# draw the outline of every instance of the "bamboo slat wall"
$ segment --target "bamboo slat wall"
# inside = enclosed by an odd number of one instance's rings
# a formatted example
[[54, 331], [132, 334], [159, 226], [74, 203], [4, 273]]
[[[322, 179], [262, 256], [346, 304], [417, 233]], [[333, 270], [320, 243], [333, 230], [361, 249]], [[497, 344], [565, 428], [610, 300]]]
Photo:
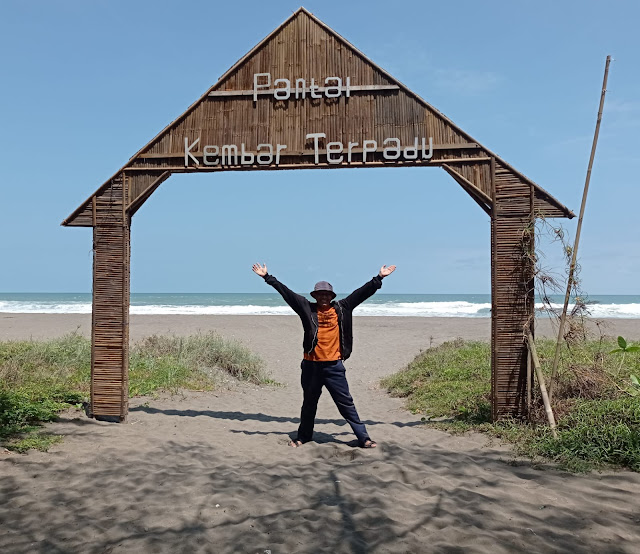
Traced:
[[96, 416], [124, 419], [128, 411], [129, 322], [130, 244], [130, 218], [125, 212], [126, 198], [123, 178], [114, 179], [108, 193], [96, 198], [94, 210], [94, 256], [93, 279], [92, 344], [91, 391], [91, 413]]
[[[456, 126], [449, 119], [364, 56], [361, 52], [307, 11], [301, 8], [239, 61], [197, 101], [138, 152], [70, 216], [62, 225], [94, 227], [96, 244], [94, 270], [94, 333], [93, 392], [95, 409], [126, 414], [125, 399], [119, 404], [103, 391], [118, 389], [111, 380], [107, 389], [103, 373], [111, 379], [119, 370], [123, 378], [119, 386], [125, 389], [128, 297], [129, 220], [160, 184], [173, 173], [242, 170], [424, 166], [443, 167], [492, 219], [492, 346], [494, 418], [523, 414], [523, 364], [527, 365], [522, 330], [533, 314], [532, 261], [521, 253], [528, 247], [522, 239], [536, 215], [573, 218], [572, 212], [536, 184]], [[212, 149], [233, 146], [254, 156], [272, 144], [275, 160], [267, 165], [243, 164], [241, 159], [218, 160], [217, 165], [205, 165], [203, 157], [208, 144]], [[384, 159], [384, 139], [397, 138], [404, 149], [431, 139], [432, 157], [403, 155], [396, 159]], [[341, 77], [343, 87], [337, 97], [310, 98], [311, 80], [323, 88], [327, 77]], [[327, 161], [327, 149], [330, 142], [344, 144], [343, 162], [333, 165]], [[293, 88], [289, 100], [274, 97], [275, 79], [288, 79]], [[254, 75], [270, 73], [271, 85], [254, 94]], [[296, 79], [305, 79], [305, 98], [295, 98]], [[364, 141], [376, 141], [378, 148], [364, 156]], [[325, 133], [318, 141], [319, 160], [310, 133]], [[277, 145], [286, 145], [276, 163]], [[349, 142], [353, 142], [350, 161], [346, 154]]]
[[492, 251], [492, 416], [494, 420], [510, 417], [518, 418], [526, 415], [527, 381], [527, 350], [524, 329], [533, 329], [534, 303], [534, 271], [532, 254], [534, 231], [533, 192], [521, 185], [516, 177], [499, 164], [492, 164], [495, 168], [495, 190], [491, 225]]

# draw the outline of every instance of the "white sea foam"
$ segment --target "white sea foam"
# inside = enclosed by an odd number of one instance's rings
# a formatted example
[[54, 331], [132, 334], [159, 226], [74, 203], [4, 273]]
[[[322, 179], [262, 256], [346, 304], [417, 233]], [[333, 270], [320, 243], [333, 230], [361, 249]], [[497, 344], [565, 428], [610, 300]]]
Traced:
[[429, 317], [490, 317], [490, 312], [491, 304], [479, 303], [472, 303], [464, 301], [452, 301], [448, 302], [391, 302], [383, 304], [366, 303], [360, 306], [355, 310], [354, 315], [369, 316], [396, 316]]
[[[357, 308], [354, 315], [367, 316], [403, 316], [426, 317], [488, 317], [490, 313], [490, 304], [473, 303], [460, 301], [456, 302], [391, 302], [382, 304], [366, 303]], [[288, 315], [294, 314], [293, 310], [287, 306], [233, 305], [131, 305], [130, 314], [151, 315]], [[15, 313], [91, 313], [92, 307], [90, 303], [69, 303], [63, 304], [10, 301], [0, 301], [0, 312]]]
[[[628, 304], [588, 304], [587, 308], [589, 316], [596, 319], [603, 318], [616, 318], [633, 319], [640, 318], [640, 304], [636, 303], [630, 303]], [[561, 313], [563, 305], [553, 303], [550, 307], [557, 313]], [[568, 308], [569, 314], [574, 307], [574, 304], [569, 304]], [[535, 306], [539, 309], [543, 308], [542, 304]]]
[[[367, 302], [358, 307], [354, 312], [354, 316], [431, 317], [489, 318], [491, 314], [491, 304], [462, 301], [444, 301], [442, 302], [389, 302], [383, 303]], [[185, 305], [167, 304], [137, 305], [133, 304], [130, 310], [131, 314], [154, 315], [291, 315], [295, 313], [287, 306], [237, 305]], [[63, 302], [0, 300], [0, 313], [81, 314], [91, 313], [92, 307], [90, 302], [71, 301]], [[635, 319], [640, 318], [640, 303], [629, 303], [627, 304], [593, 304], [588, 306], [592, 318], [622, 318]], [[562, 309], [562, 304], [553, 304], [552, 308], [558, 312]], [[536, 308], [542, 308], [542, 304], [538, 304]], [[569, 305], [570, 311], [574, 305]]]
[[29, 313], [52, 314], [77, 314], [92, 313], [92, 303], [72, 302], [65, 302], [61, 303], [49, 302], [17, 301], [4, 301], [0, 300], [0, 313]]
[[130, 313], [143, 315], [148, 314], [158, 314], [167, 315], [171, 314], [182, 315], [289, 315], [294, 314], [293, 310], [287, 306], [234, 305], [215, 306], [186, 305], [146, 305], [142, 306], [131, 306]]

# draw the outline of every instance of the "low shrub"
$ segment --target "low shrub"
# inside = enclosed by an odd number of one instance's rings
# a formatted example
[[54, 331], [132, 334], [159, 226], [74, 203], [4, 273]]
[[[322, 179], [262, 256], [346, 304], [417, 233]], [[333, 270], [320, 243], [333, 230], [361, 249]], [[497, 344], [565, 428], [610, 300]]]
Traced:
[[[529, 422], [508, 421], [490, 424], [490, 346], [486, 343], [455, 341], [445, 343], [422, 353], [403, 370], [381, 382], [391, 394], [407, 398], [407, 408], [416, 413], [422, 413], [431, 418], [449, 418], [446, 422], [428, 423], [446, 430], [455, 431], [475, 430], [490, 433], [513, 443], [518, 453], [550, 459], [571, 470], [580, 471], [612, 465], [640, 471], [640, 397], [635, 395], [629, 375], [638, 371], [639, 356], [620, 357], [612, 350], [613, 340], [573, 341], [562, 355], [559, 377], [553, 397], [553, 407], [557, 421], [558, 439], [554, 439], [548, 426], [539, 392], [535, 388]], [[542, 339], [535, 341], [543, 370], [549, 376], [555, 348], [555, 341]]]
[[[12, 341], [0, 342], [0, 439], [8, 447], [19, 450], [32, 444], [39, 449], [55, 440], [48, 436], [40, 435], [29, 440], [15, 441], [16, 436], [34, 431], [40, 423], [54, 420], [60, 411], [87, 400], [90, 385], [91, 343], [76, 332], [60, 338], [41, 341]], [[175, 391], [180, 388], [206, 390], [215, 389], [223, 375], [254, 383], [273, 383], [265, 374], [263, 361], [239, 342], [227, 340], [214, 332], [183, 337], [169, 336], [152, 336], [132, 345], [130, 350], [129, 389], [130, 396], [151, 394], [161, 390]]]

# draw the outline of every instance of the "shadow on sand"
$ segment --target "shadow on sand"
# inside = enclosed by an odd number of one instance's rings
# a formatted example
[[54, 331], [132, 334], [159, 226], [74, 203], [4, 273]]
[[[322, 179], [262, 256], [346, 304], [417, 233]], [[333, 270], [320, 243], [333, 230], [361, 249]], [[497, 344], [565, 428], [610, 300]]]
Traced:
[[[637, 521], [631, 520], [629, 506], [637, 505], [637, 496], [624, 489], [625, 474], [588, 477], [537, 471], [525, 464], [514, 468], [504, 463], [499, 452], [481, 448], [459, 452], [438, 445], [427, 448], [390, 442], [372, 452], [346, 448], [343, 444], [310, 444], [301, 449], [282, 448], [282, 458], [275, 464], [235, 457], [210, 444], [177, 439], [164, 441], [148, 451], [137, 450], [133, 444], [94, 453], [91, 463], [78, 464], [68, 457], [53, 454], [45, 461], [31, 461], [28, 455], [3, 464], [0, 486], [0, 551], [13, 553], [198, 552], [346, 552], [353, 553], [376, 552], [633, 552], [638, 543], [628, 539], [637, 533]], [[590, 483], [580, 511], [571, 508], [569, 503], [544, 501], [552, 496], [570, 495], [574, 503], [582, 494], [585, 483]], [[266, 415], [211, 411], [197, 413], [217, 418], [250, 419]], [[605, 531], [608, 525], [627, 532], [614, 543]], [[192, 416], [190, 409], [178, 414]]]

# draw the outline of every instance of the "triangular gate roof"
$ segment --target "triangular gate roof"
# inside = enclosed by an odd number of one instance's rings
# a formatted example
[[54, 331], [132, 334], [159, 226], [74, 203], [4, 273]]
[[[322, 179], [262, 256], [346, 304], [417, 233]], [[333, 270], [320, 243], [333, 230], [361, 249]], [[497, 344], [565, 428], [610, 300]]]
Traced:
[[[126, 212], [131, 216], [159, 185], [174, 172], [193, 172], [231, 170], [433, 165], [443, 167], [488, 214], [496, 201], [491, 179], [502, 179], [502, 188], [520, 208], [525, 201], [534, 214], [546, 217], [574, 217], [573, 212], [532, 181], [463, 131], [445, 116], [407, 87], [375, 64], [351, 44], [305, 9], [300, 8], [235, 64], [191, 106], [139, 151], [61, 224], [68, 226], [96, 226], [96, 204], [117, 189]], [[417, 137], [432, 139], [432, 156], [428, 159], [405, 157], [389, 160], [383, 152], [384, 140], [392, 137], [398, 139], [403, 148], [413, 146]], [[249, 165], [230, 157], [212, 165], [202, 164], [205, 145], [214, 145], [209, 152], [226, 145], [242, 146], [255, 162]], [[325, 139], [321, 137], [316, 144], [307, 137], [307, 133], [325, 133], [327, 142], [340, 142], [345, 146], [341, 164], [328, 163]], [[257, 165], [257, 155], [267, 145], [285, 145], [277, 164]], [[288, 79], [292, 86], [291, 97], [283, 100], [275, 97], [276, 79]], [[270, 73], [270, 86], [260, 87], [259, 94], [254, 91], [255, 75]], [[326, 90], [338, 81], [325, 82], [326, 77], [341, 77], [341, 87], [333, 89], [333, 98]], [[368, 155], [363, 152], [364, 141], [376, 141], [377, 148]], [[319, 99], [311, 98], [311, 78], [320, 86], [316, 93]], [[305, 79], [299, 86], [300, 98], [295, 98], [293, 92], [297, 79]], [[347, 146], [350, 141], [355, 145], [351, 150], [352, 157], [347, 161]], [[186, 156], [185, 139], [193, 147]], [[268, 81], [266, 76], [258, 79], [261, 84]], [[323, 156], [320, 161], [314, 148]]]

